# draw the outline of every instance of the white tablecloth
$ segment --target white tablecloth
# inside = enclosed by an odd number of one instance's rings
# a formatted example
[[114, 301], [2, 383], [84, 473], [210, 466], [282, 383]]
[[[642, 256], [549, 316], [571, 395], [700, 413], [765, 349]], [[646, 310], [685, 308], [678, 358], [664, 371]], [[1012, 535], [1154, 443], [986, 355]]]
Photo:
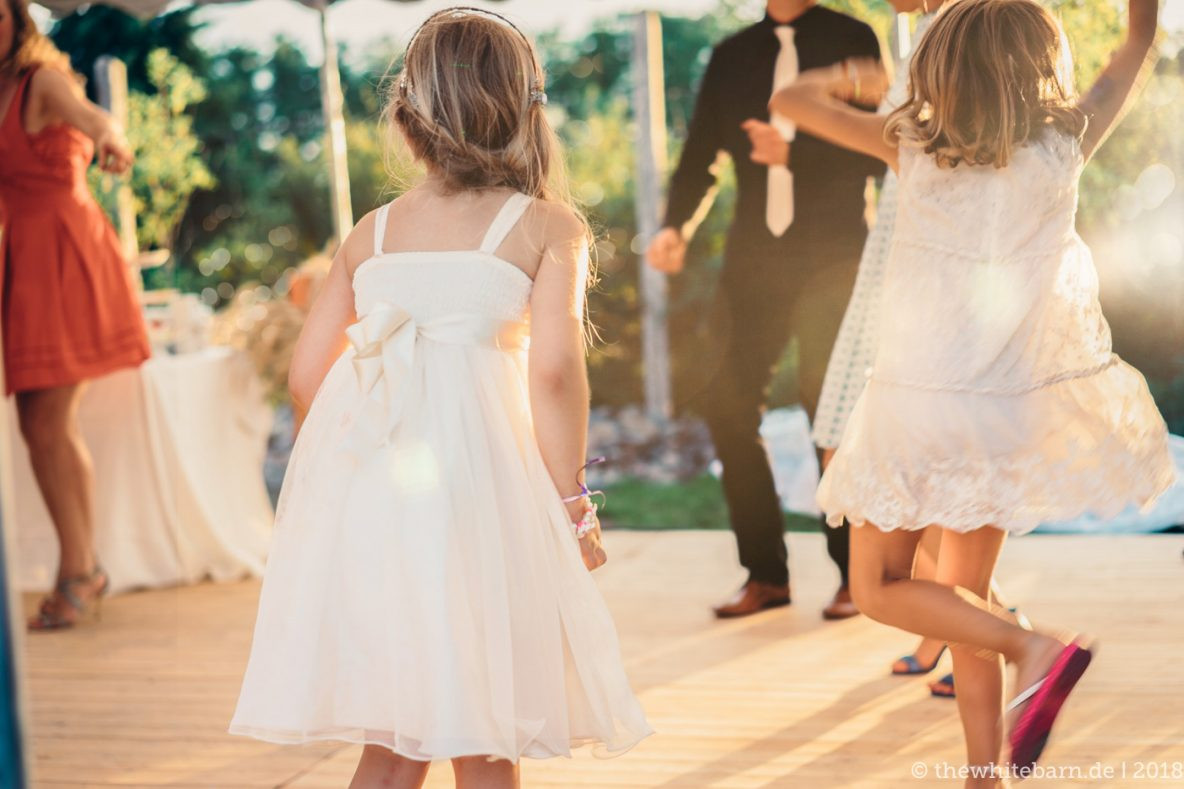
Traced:
[[[98, 556], [111, 577], [113, 591], [196, 582], [201, 579], [228, 580], [262, 573], [273, 514], [261, 472], [272, 416], [250, 362], [244, 355], [226, 348], [213, 348], [194, 354], [154, 357], [137, 370], [122, 371], [92, 382], [80, 406], [81, 429], [94, 459], [96, 479], [96, 541]], [[14, 491], [13, 513], [16, 536], [15, 581], [22, 590], [45, 590], [53, 585], [58, 551], [52, 525], [37, 488], [16, 423], [15, 407], [8, 404]]]

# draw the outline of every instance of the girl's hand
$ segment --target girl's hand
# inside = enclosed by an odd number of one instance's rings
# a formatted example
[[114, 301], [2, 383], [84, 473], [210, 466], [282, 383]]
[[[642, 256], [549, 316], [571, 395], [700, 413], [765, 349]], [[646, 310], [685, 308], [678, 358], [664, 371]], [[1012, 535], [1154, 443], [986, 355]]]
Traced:
[[887, 91], [890, 83], [883, 63], [872, 58], [851, 58], [838, 65], [841, 77], [836, 81], [832, 95], [845, 101], [868, 105], [878, 105], [883, 96]]
[[113, 127], [100, 137], [96, 142], [96, 153], [99, 168], [105, 172], [115, 174], [122, 174], [130, 168], [134, 158], [126, 139]]
[[587, 570], [592, 571], [603, 565], [607, 562], [607, 556], [602, 544], [602, 534], [598, 518], [596, 526], [579, 539], [581, 557]]

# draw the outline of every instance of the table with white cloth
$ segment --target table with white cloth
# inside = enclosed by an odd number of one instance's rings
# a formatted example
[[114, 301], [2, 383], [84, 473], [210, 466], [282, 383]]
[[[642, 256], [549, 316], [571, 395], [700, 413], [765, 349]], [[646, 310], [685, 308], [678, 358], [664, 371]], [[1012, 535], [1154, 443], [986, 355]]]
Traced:
[[[155, 356], [139, 368], [120, 371], [91, 382], [80, 403], [80, 429], [95, 463], [96, 554], [111, 578], [113, 591], [261, 575], [263, 570], [273, 513], [262, 473], [272, 416], [262, 385], [245, 353], [215, 346], [196, 353]], [[9, 508], [15, 533], [15, 581], [22, 590], [44, 590], [53, 586], [59, 552], [53, 527], [35, 482], [10, 398], [8, 412], [14, 500]]]

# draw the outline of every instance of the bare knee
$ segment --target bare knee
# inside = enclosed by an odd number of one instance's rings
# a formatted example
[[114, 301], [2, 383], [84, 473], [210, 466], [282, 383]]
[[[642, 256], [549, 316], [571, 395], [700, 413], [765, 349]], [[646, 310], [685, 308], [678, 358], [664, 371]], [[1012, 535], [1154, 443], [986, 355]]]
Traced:
[[22, 401], [18, 398], [18, 417], [21, 434], [31, 453], [42, 453], [55, 447], [60, 442], [68, 439], [69, 434], [63, 419], [35, 399]]
[[386, 747], [375, 745], [366, 745], [351, 784], [351, 789], [371, 789], [371, 787], [393, 787], [397, 789], [420, 786], [427, 774], [429, 763], [413, 760], [393, 752]]
[[455, 757], [452, 761], [458, 789], [469, 789], [474, 786], [483, 789], [511, 789], [519, 786], [518, 773], [518, 764], [505, 759], [497, 759], [486, 756]]
[[888, 580], [883, 576], [875, 576], [865, 573], [853, 573], [850, 580], [850, 590], [854, 604], [862, 614], [876, 621], [883, 622], [885, 610], [883, 596], [883, 589]]

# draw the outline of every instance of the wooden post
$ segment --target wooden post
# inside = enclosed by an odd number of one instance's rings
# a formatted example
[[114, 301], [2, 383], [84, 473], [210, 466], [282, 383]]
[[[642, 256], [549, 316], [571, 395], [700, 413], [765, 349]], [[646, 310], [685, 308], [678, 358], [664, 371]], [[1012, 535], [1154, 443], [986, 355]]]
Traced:
[[329, 172], [334, 233], [338, 243], [342, 242], [353, 226], [350, 186], [348, 170], [342, 95], [336, 43], [330, 32], [328, 22], [328, 10], [329, 0], [320, 0], [317, 6], [320, 22], [324, 54], [320, 75], [324, 121], [326, 129], [326, 156]]
[[[638, 12], [635, 26], [632, 62], [633, 84], [633, 108], [636, 127], [636, 215], [640, 241], [639, 253], [659, 230], [662, 205], [662, 184], [667, 172], [666, 143], [666, 121], [660, 16], [656, 11]], [[642, 355], [646, 412], [652, 420], [666, 421], [672, 414], [671, 378], [667, 324], [667, 284], [665, 276], [641, 261], [639, 265], [642, 320]]]
[[[100, 56], [95, 63], [95, 76], [100, 103], [122, 128], [126, 129], [128, 125], [128, 86], [126, 65], [119, 59], [109, 56]], [[118, 232], [126, 260], [133, 262], [138, 259], [139, 247], [136, 235], [136, 216], [130, 178], [121, 178], [116, 181], [115, 191]]]

